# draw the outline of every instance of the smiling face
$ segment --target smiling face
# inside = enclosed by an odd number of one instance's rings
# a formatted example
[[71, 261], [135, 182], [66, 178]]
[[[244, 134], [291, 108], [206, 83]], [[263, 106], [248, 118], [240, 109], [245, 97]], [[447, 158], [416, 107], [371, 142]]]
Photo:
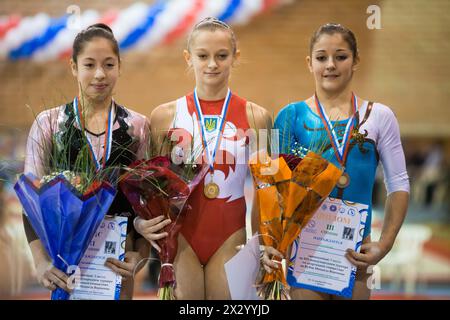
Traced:
[[184, 54], [188, 66], [193, 68], [197, 85], [218, 86], [228, 86], [228, 82], [232, 66], [239, 55], [239, 51], [234, 52], [232, 44], [231, 35], [228, 30], [218, 28], [213, 30], [205, 29], [197, 30], [193, 36], [190, 45], [189, 50], [185, 50]]
[[313, 45], [311, 55], [307, 57], [307, 62], [310, 72], [314, 75], [316, 86], [316, 90], [319, 89], [331, 93], [337, 93], [342, 91], [350, 84], [353, 74], [356, 69], [357, 59], [355, 59], [349, 44], [340, 33], [335, 33], [333, 34], [322, 34]]
[[110, 40], [100, 37], [96, 37], [85, 43], [83, 50], [77, 55], [77, 62], [71, 61], [72, 74], [76, 77], [80, 87], [80, 94], [89, 99], [96, 102], [101, 102], [111, 97], [117, 80], [119, 76], [119, 58], [114, 51]]

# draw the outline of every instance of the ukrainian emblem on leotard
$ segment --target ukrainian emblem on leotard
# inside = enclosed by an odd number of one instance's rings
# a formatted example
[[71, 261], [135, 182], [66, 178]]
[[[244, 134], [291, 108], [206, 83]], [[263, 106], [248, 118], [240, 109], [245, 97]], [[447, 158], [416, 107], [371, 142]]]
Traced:
[[212, 118], [210, 117], [206, 118], [205, 116], [204, 122], [205, 120], [204, 124], [205, 128], [208, 133], [214, 132], [217, 128], [217, 118]]

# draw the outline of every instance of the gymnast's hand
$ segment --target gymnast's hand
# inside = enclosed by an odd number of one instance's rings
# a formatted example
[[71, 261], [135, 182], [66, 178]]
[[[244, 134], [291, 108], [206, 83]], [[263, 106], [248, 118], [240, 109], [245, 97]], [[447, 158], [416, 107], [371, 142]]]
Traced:
[[49, 290], [54, 291], [58, 287], [64, 290], [69, 293], [73, 292], [68, 285], [69, 281], [69, 277], [65, 273], [53, 266], [50, 261], [44, 260], [46, 261], [41, 261], [37, 264], [36, 271], [37, 279], [39, 283]]
[[156, 241], [168, 236], [168, 232], [158, 232], [166, 226], [171, 223], [171, 219], [165, 219], [165, 216], [162, 215], [152, 219], [146, 220], [140, 217], [136, 217], [133, 222], [136, 231], [142, 235], [145, 239], [149, 241], [152, 246], [160, 253], [161, 248], [157, 245]]
[[135, 272], [136, 270], [136, 266], [140, 263], [141, 259], [139, 252], [131, 251], [125, 252], [124, 262], [117, 259], [112, 258], [108, 258], [105, 263], [105, 266], [109, 268], [115, 272], [123, 277], [123, 281], [128, 281], [134, 279]]
[[370, 242], [368, 243], [364, 243], [361, 247], [360, 253], [350, 249], [347, 250], [346, 257], [352, 264], [358, 267], [362, 268], [366, 268], [371, 265], [375, 265], [391, 250], [380, 242]]
[[275, 256], [281, 258], [279, 259], [283, 259], [284, 257], [279, 251], [272, 247], [268, 246], [260, 246], [262, 253], [261, 262], [264, 268], [269, 274], [273, 272], [273, 269], [279, 269], [281, 266], [281, 261], [275, 260], [273, 259]]
[[[284, 258], [282, 254], [277, 250], [270, 246], [259, 245], [260, 255], [260, 261], [262, 265], [265, 270], [269, 274], [273, 272], [273, 269], [279, 269], [281, 266], [281, 261], [276, 260], [272, 259], [276, 256], [280, 258], [281, 260]], [[234, 248], [239, 251], [243, 249], [244, 245], [239, 245]]]

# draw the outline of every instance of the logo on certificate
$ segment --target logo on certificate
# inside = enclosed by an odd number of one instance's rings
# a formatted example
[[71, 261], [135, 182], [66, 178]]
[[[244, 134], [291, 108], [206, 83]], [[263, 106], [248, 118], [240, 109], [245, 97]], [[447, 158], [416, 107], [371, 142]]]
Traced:
[[353, 240], [354, 234], [355, 229], [354, 228], [344, 227], [343, 232], [342, 239], [347, 240]]
[[105, 246], [104, 253], [107, 254], [113, 254], [113, 256], [116, 252], [116, 242], [112, 241], [107, 241], [105, 242]]

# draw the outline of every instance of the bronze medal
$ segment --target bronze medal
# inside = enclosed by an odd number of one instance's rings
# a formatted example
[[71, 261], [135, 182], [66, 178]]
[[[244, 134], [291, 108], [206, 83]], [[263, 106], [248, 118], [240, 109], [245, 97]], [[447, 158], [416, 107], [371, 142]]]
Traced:
[[344, 172], [340, 178], [338, 179], [337, 186], [342, 189], [347, 187], [350, 183], [350, 178], [348, 174], [349, 173]]
[[[345, 169], [348, 153], [350, 151], [351, 139], [353, 138], [355, 143], [359, 143], [365, 137], [359, 131], [359, 118], [357, 96], [352, 92], [351, 104], [352, 106], [353, 114], [347, 121], [341, 142], [338, 138], [341, 134], [339, 134], [334, 130], [333, 125], [319, 101], [316, 93], [314, 97], [317, 110], [330, 141], [332, 147], [333, 147], [336, 158], [340, 165]], [[350, 176], [345, 171], [340, 177], [336, 185], [341, 190], [349, 186], [350, 182]]]
[[219, 187], [216, 183], [212, 182], [210, 182], [204, 186], [204, 195], [209, 199], [214, 199], [218, 197], [220, 191]]

